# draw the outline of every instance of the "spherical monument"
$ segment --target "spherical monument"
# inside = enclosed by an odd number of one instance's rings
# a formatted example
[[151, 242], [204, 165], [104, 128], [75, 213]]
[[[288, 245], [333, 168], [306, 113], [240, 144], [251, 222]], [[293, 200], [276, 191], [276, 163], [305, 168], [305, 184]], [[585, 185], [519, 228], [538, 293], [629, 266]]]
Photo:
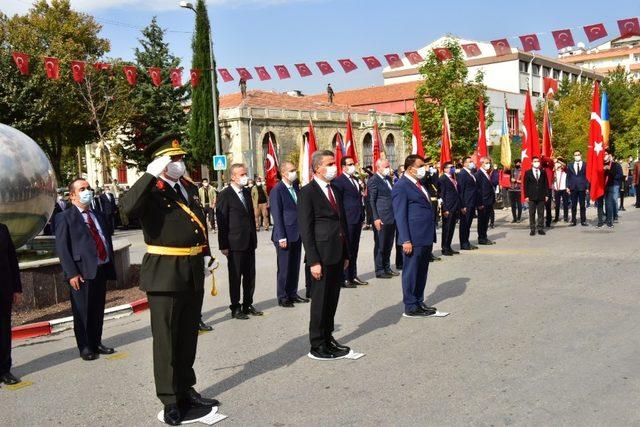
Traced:
[[56, 179], [52, 166], [44, 152], [40, 148], [30, 137], [14, 128], [0, 123], [0, 223], [6, 224], [11, 234], [16, 247], [20, 247], [35, 236], [40, 233], [47, 223], [53, 211], [56, 199]]

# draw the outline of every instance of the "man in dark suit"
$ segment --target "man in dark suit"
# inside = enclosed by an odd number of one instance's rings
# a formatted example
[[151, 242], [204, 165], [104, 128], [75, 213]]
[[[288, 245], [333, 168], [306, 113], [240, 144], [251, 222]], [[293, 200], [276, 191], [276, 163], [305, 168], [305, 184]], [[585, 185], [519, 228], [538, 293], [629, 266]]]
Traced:
[[461, 205], [465, 210], [460, 217], [459, 237], [461, 250], [472, 250], [477, 249], [477, 246], [471, 244], [469, 240], [471, 227], [476, 211], [478, 193], [477, 191], [476, 178], [474, 174], [475, 164], [471, 161], [471, 157], [464, 157], [462, 170], [458, 173], [457, 178], [458, 188], [462, 203]]
[[350, 157], [346, 156], [342, 158], [341, 163], [343, 173], [331, 182], [334, 188], [338, 191], [343, 202], [346, 216], [347, 226], [347, 234], [349, 245], [349, 257], [350, 261], [348, 269], [344, 273], [344, 278], [343, 287], [349, 288], [353, 288], [357, 285], [366, 285], [369, 283], [360, 279], [357, 274], [357, 261], [360, 239], [364, 218], [363, 199], [360, 186], [356, 178], [355, 161]]
[[301, 189], [299, 196], [298, 223], [307, 261], [313, 280], [311, 288], [312, 296], [310, 315], [309, 335], [311, 348], [309, 357], [318, 360], [330, 360], [346, 356], [350, 351], [349, 347], [339, 344], [333, 336], [335, 315], [339, 299], [341, 285], [340, 281], [344, 270], [348, 267], [349, 261], [347, 226], [343, 204], [339, 194], [331, 184], [337, 173], [333, 152], [325, 150], [318, 150], [312, 156], [313, 179]]
[[481, 169], [475, 174], [478, 200], [477, 199], [478, 222], [477, 226], [478, 236], [478, 243], [481, 245], [492, 245], [496, 243], [488, 239], [487, 233], [491, 215], [495, 201], [495, 191], [489, 174], [492, 166], [491, 158], [487, 157], [483, 157], [480, 161], [481, 165]]
[[11, 314], [13, 306], [20, 303], [22, 292], [19, 265], [14, 245], [7, 227], [5, 224], [0, 223], [0, 277], [3, 277], [0, 281], [0, 382], [10, 385], [16, 384], [21, 381], [9, 372], [12, 364], [11, 355]]
[[388, 279], [399, 274], [390, 268], [390, 257], [391, 251], [394, 245], [395, 229], [395, 222], [393, 214], [392, 201], [391, 195], [392, 185], [390, 177], [390, 165], [388, 160], [384, 159], [379, 159], [376, 163], [376, 173], [371, 176], [368, 181], [369, 202], [372, 210], [373, 218], [375, 270], [376, 277]]
[[404, 256], [402, 275], [403, 301], [405, 307], [403, 317], [425, 317], [436, 313], [436, 308], [425, 306], [424, 295], [428, 273], [430, 256], [435, 238], [434, 214], [429, 192], [421, 182], [426, 173], [423, 159], [417, 155], [409, 155], [405, 161], [405, 173], [393, 189], [393, 209], [400, 239], [402, 243]]
[[53, 212], [49, 221], [50, 233], [44, 233], [47, 235], [55, 235], [55, 219], [58, 213], [62, 212], [64, 210], [69, 206], [69, 202], [65, 198], [62, 190], [58, 191], [57, 199], [55, 203]]
[[63, 269], [65, 280], [70, 283], [71, 303], [74, 321], [74, 329], [77, 345], [83, 360], [96, 360], [99, 354], [112, 354], [115, 350], [101, 344], [106, 292], [106, 281], [116, 279], [113, 262], [114, 258], [112, 239], [113, 230], [100, 211], [91, 209], [93, 194], [87, 181], [83, 179], [76, 179], [68, 186], [72, 206], [57, 215], [56, 219], [55, 238], [56, 251]]
[[283, 307], [294, 307], [294, 303], [309, 303], [308, 299], [300, 297], [297, 292], [298, 288], [298, 280], [300, 268], [302, 244], [298, 228], [298, 196], [299, 188], [297, 182], [297, 168], [290, 162], [284, 161], [280, 167], [281, 181], [274, 186], [269, 195], [269, 204], [273, 221], [272, 241], [276, 249], [277, 257], [277, 297], [279, 305]]
[[[220, 192], [216, 208], [216, 215], [218, 227], [218, 234], [219, 250], [228, 258], [228, 266], [230, 297], [231, 303], [230, 308], [232, 317], [243, 320], [248, 319], [248, 315], [260, 316], [264, 314], [253, 307], [253, 297], [255, 289], [255, 250], [257, 246], [256, 223], [252, 203], [251, 193], [247, 187], [248, 181], [246, 166], [242, 164], [233, 164], [230, 168], [230, 185]], [[242, 286], [242, 305], [240, 304], [241, 288]]]
[[100, 200], [100, 204], [102, 209], [102, 213], [110, 224], [111, 228], [115, 230], [115, 220], [117, 209], [115, 197], [112, 192], [109, 186], [107, 185], [104, 190], [103, 194], [99, 196]]
[[586, 191], [589, 185], [586, 176], [587, 164], [583, 162], [581, 152], [579, 149], [574, 152], [574, 162], [570, 163], [567, 168], [567, 190], [571, 199], [571, 211], [572, 217], [570, 226], [576, 226], [577, 224], [576, 216], [578, 205], [580, 205], [580, 221], [582, 226], [588, 226], [586, 219], [586, 206], [585, 208]]
[[460, 195], [456, 178], [456, 171], [451, 161], [444, 164], [444, 172], [439, 179], [440, 197], [442, 200], [442, 239], [441, 245], [442, 251], [442, 255], [449, 256], [456, 254], [460, 253], [452, 249], [451, 244], [456, 224], [458, 220], [461, 210], [466, 211], [462, 206], [462, 200]]
[[525, 202], [528, 202], [529, 212], [530, 236], [536, 235], [536, 226], [539, 235], [545, 235], [543, 228], [545, 223], [544, 212], [545, 208], [545, 204], [548, 198], [548, 181], [546, 172], [541, 169], [540, 157], [534, 156], [532, 159], [532, 169], [526, 171], [524, 179], [524, 184]]

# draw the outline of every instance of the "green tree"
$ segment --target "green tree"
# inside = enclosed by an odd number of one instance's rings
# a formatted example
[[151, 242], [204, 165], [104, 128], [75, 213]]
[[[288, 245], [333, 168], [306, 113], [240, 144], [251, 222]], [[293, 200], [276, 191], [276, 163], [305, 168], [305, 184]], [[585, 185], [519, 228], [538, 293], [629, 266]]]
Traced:
[[[424, 81], [418, 86], [416, 93], [416, 107], [419, 117], [426, 155], [437, 159], [440, 149], [438, 143], [440, 141], [443, 112], [446, 106], [450, 124], [452, 136], [452, 154], [455, 159], [472, 153], [477, 143], [478, 133], [478, 103], [481, 98], [487, 106], [488, 101], [482, 73], [478, 72], [473, 79], [468, 80], [468, 70], [465, 64], [460, 45], [454, 40], [448, 40], [444, 45], [452, 52], [452, 59], [440, 61], [432, 50], [420, 71]], [[488, 128], [493, 121], [493, 115], [489, 108], [484, 108], [488, 112], [486, 122]]]
[[[24, 16], [16, 15], [10, 18], [0, 13], [0, 111], [0, 121], [15, 127], [33, 138], [48, 156], [59, 181], [64, 182], [79, 171], [75, 168], [68, 169], [74, 162], [64, 156], [75, 156], [76, 149], [95, 138], [89, 115], [77, 91], [68, 66], [70, 60], [87, 60], [103, 56], [109, 49], [109, 41], [98, 36], [101, 27], [91, 16], [73, 11], [68, 0], [52, 0], [49, 5], [46, 0], [38, 0]], [[61, 59], [60, 80], [48, 80], [44, 72], [42, 59], [45, 55]], [[11, 57], [13, 51], [25, 52], [31, 55], [29, 76], [20, 75]]]
[[[193, 55], [192, 60], [192, 68], [202, 70], [202, 74], [198, 85], [192, 89], [192, 100], [189, 125], [189, 139], [190, 149], [193, 159], [201, 163], [209, 164], [212, 156], [215, 152], [215, 141], [214, 122], [212, 104], [212, 83], [217, 93], [217, 79], [215, 71], [216, 65], [211, 63], [210, 56], [210, 45], [209, 41], [210, 23], [208, 17], [206, 5], [204, 0], [198, 0], [196, 7], [196, 18], [195, 31], [192, 42]], [[209, 70], [213, 69], [213, 81]]]
[[585, 154], [588, 144], [592, 94], [592, 86], [587, 84], [571, 83], [566, 86], [566, 93], [560, 98], [551, 115], [551, 119], [553, 130], [554, 154], [569, 160], [575, 150], [580, 150]]
[[602, 85], [602, 90], [607, 92], [609, 109], [610, 125], [611, 130], [610, 135], [610, 144], [614, 149], [616, 155], [625, 155], [630, 151], [629, 140], [625, 136], [637, 121], [639, 116], [636, 116], [636, 121], [626, 119], [628, 112], [633, 106], [640, 95], [640, 85], [632, 80], [631, 76], [623, 67], [619, 66], [613, 72], [607, 75]]

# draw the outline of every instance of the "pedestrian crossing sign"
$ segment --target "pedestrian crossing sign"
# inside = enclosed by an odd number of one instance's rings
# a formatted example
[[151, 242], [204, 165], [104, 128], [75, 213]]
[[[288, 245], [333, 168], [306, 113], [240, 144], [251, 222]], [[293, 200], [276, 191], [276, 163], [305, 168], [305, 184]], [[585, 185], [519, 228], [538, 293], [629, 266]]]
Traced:
[[227, 169], [227, 160], [226, 156], [222, 155], [218, 155], [220, 156], [213, 156], [213, 162], [214, 170], [219, 171], [223, 171]]

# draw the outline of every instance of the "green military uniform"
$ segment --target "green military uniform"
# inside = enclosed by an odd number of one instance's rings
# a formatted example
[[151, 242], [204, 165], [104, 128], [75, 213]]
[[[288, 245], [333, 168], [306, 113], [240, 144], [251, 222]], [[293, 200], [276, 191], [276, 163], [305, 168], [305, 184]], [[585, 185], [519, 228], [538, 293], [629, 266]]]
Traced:
[[[204, 280], [204, 256], [209, 254], [208, 239], [204, 212], [198, 197], [198, 188], [190, 181], [180, 177], [180, 182], [188, 194], [187, 202], [168, 182], [149, 173], [145, 173], [121, 199], [121, 207], [127, 216], [139, 218], [148, 250], [143, 259], [140, 274], [140, 288], [147, 292], [150, 311], [153, 343], [154, 372], [157, 396], [165, 405], [177, 404], [196, 381], [193, 365], [196, 352], [198, 328], [203, 296]], [[149, 146], [149, 150], [154, 150], [153, 157], [185, 154], [178, 141], [169, 136], [160, 138]]]

